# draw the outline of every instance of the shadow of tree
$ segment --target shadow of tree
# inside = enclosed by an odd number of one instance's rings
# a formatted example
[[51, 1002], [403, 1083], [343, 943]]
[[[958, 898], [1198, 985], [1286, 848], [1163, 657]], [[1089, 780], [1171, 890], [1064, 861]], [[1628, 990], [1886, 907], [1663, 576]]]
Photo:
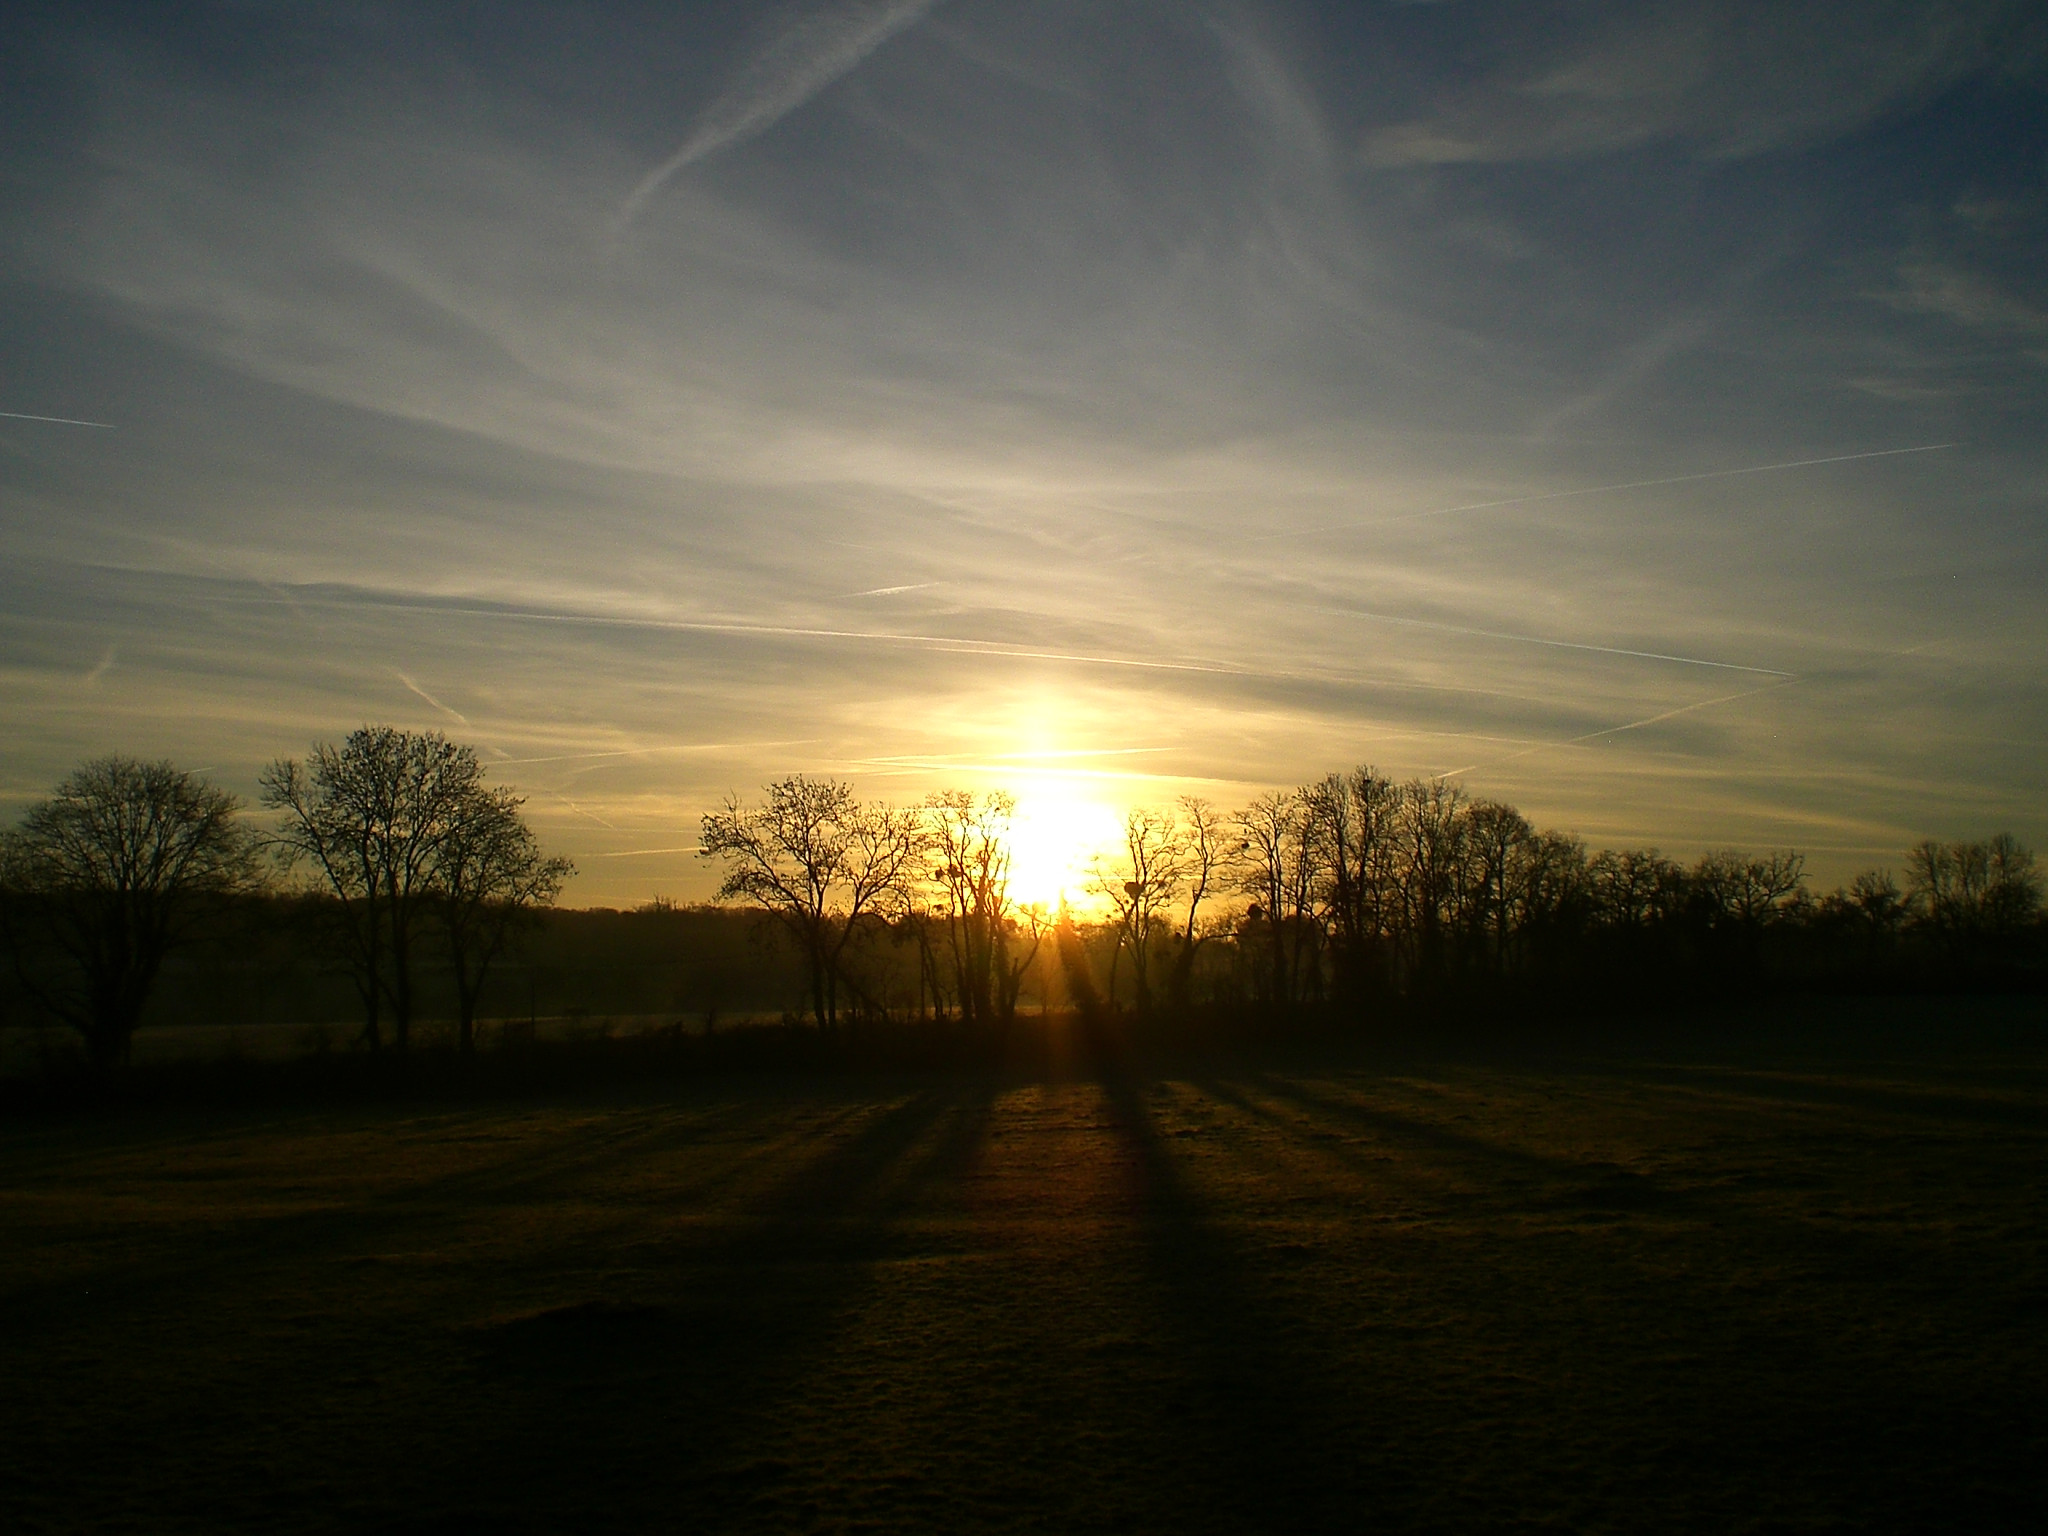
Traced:
[[[873, 1116], [710, 1236], [679, 1236], [642, 1253], [644, 1269], [625, 1296], [573, 1298], [478, 1332], [472, 1342], [476, 1390], [503, 1398], [464, 1478], [460, 1506], [510, 1528], [636, 1527], [687, 1511], [700, 1529], [726, 1523], [801, 1470], [772, 1455], [763, 1417], [802, 1390], [805, 1377], [872, 1291], [876, 1266], [912, 1246], [902, 1223], [971, 1167], [985, 1137], [996, 1091], [992, 1081], [918, 1093]], [[599, 1504], [586, 1503], [572, 1491], [602, 1489]]]
[[1313, 1332], [1254, 1279], [1253, 1270], [1179, 1168], [1134, 1076], [1113, 1067], [1100, 1078], [1108, 1119], [1123, 1151], [1153, 1287], [1165, 1322], [1195, 1384], [1195, 1399], [1177, 1405], [1187, 1435], [1198, 1439], [1200, 1459], [1216, 1473], [1219, 1526], [1235, 1530], [1287, 1532], [1357, 1529], [1399, 1474], [1373, 1467], [1356, 1393], [1346, 1396], [1330, 1378]]

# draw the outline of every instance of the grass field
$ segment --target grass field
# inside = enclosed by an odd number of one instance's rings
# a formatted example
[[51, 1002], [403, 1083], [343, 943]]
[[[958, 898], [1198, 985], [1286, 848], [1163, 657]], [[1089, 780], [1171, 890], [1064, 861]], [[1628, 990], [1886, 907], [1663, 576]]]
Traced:
[[993, 1076], [707, 1080], [483, 1100], [43, 1114], [0, 1123], [0, 1526], [8, 1530], [1660, 1530], [2039, 1529], [2048, 1477], [2048, 1022], [2035, 1003], [1976, 1020], [1954, 1006], [1866, 1038], [1852, 1030], [1551, 1053], [1463, 1052], [1019, 1080]]

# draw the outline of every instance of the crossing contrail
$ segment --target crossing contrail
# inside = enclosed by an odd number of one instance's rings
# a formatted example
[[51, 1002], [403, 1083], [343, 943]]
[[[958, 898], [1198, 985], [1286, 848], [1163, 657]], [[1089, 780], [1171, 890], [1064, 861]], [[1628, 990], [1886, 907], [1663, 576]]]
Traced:
[[1520, 751], [1483, 763], [1478, 763], [1430, 776], [1438, 780], [1464, 775], [1484, 768], [1495, 768], [1545, 750], [1574, 746], [1653, 725], [1700, 710], [1778, 690], [1802, 680], [1796, 676], [1789, 676], [1778, 682], [1698, 701], [1625, 723], [1600, 729], [1564, 740], [1539, 742]]
[[1946, 443], [1845, 454], [1579, 488], [1432, 509], [1374, 519], [1259, 535], [1241, 542], [1252, 543], [1294, 538], [1491, 509], [1556, 501], [1641, 488], [1649, 488], [1879, 458], [1935, 452], [1959, 447], [1959, 443]]
[[97, 429], [114, 430], [113, 424], [81, 419], [5, 411], [0, 411], [0, 417], [46, 423], [72, 425]]

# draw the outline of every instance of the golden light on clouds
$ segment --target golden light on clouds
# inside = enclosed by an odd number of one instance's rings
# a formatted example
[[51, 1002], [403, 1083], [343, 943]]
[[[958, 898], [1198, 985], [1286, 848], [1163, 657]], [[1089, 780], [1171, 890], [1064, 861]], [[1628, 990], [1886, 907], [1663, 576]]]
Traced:
[[[1611, 92], [1531, 90], [1530, 81], [1611, 79], [1606, 10], [1563, 11], [1469, 67], [1470, 7], [1261, 5], [1221, 27], [1193, 7], [1040, 8], [807, 2], [625, 16], [548, 60], [538, 95], [516, 37], [552, 36], [559, 19], [516, 21], [480, 56], [419, 8], [234, 13], [244, 71], [220, 72], [210, 37], [87, 3], [23, 41], [5, 242], [0, 242], [0, 813], [29, 803], [89, 755], [171, 756], [248, 798], [264, 762], [377, 721], [473, 742], [578, 873], [570, 905], [709, 898], [716, 872], [691, 852], [701, 814], [790, 773], [838, 777], [899, 806], [945, 789], [1017, 796], [1020, 898], [1082, 901], [1088, 864], [1128, 810], [1198, 793], [1224, 809], [1361, 762], [1401, 779], [1439, 774], [1598, 846], [1799, 846], [1818, 880], [1844, 879], [1926, 836], [2048, 835], [2040, 791], [2048, 702], [2039, 248], [2048, 235], [2040, 155], [2012, 150], [2020, 83], [1958, 24], [1948, 52], [1909, 29], [1868, 28], [1869, 68], [1807, 68], [1838, 42], [1821, 20], [1750, 28], [1740, 53]], [[1697, 18], [1656, 11], [1640, 59], [1693, 61]], [[286, 88], [310, 53], [330, 62], [314, 91]]]

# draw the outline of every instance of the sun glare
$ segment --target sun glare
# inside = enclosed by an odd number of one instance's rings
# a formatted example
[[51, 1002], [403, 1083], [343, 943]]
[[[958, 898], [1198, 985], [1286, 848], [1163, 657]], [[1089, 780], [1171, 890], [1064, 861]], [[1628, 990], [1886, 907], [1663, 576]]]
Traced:
[[1099, 854], [1113, 849], [1121, 834], [1121, 816], [1111, 805], [1074, 795], [1064, 784], [1044, 783], [1019, 788], [1011, 836], [1012, 862], [1009, 893], [1018, 904], [1038, 904], [1055, 911], [1063, 899], [1075, 908], [1086, 909], [1096, 904], [1087, 889], [1090, 865]]

